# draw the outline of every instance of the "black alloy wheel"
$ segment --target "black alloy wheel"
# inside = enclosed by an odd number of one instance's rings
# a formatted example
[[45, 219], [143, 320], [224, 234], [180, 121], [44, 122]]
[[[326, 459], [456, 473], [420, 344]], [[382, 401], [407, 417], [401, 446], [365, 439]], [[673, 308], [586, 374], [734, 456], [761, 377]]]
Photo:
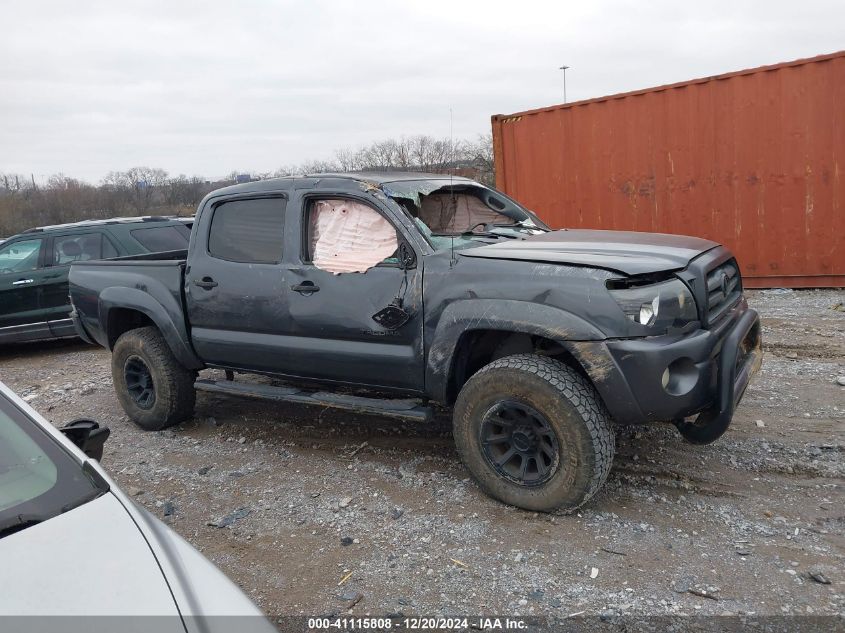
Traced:
[[151, 371], [143, 359], [137, 356], [130, 356], [126, 361], [124, 368], [124, 375], [126, 386], [130, 396], [137, 406], [142, 409], [150, 409], [154, 406], [156, 398], [155, 393], [155, 387]]
[[535, 409], [525, 404], [512, 400], [504, 400], [497, 403], [484, 415], [480, 428], [480, 441], [485, 457], [490, 465], [497, 473], [516, 484], [527, 487], [540, 486], [549, 480], [556, 472], [560, 459], [560, 447], [557, 436], [546, 418]]

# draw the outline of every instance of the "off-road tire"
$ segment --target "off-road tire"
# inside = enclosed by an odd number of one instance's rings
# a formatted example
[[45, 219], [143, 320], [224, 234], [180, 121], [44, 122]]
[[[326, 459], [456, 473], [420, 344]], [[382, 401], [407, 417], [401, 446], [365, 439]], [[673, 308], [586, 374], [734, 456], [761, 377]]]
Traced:
[[[534, 511], [575, 510], [589, 500], [603, 484], [611, 468], [615, 446], [610, 416], [592, 384], [574, 369], [555, 359], [531, 354], [522, 354], [502, 358], [485, 366], [470, 378], [459, 393], [453, 415], [453, 433], [461, 458], [480, 486], [487, 494], [507, 504]], [[496, 471], [485, 455], [481, 440], [481, 427], [485, 414], [503, 399], [519, 402], [529, 406], [544, 416], [556, 435], [559, 448], [559, 458], [556, 469], [547, 482], [534, 486], [516, 484]]]
[[[118, 338], [112, 353], [112, 374], [115, 391], [119, 401], [125, 412], [138, 426], [148, 431], [160, 430], [174, 425], [192, 416], [194, 409], [196, 394], [194, 386], [196, 373], [182, 366], [175, 357], [158, 329], [153, 326], [127, 331]], [[142, 408], [133, 398], [127, 385], [125, 371], [127, 361], [132, 357], [141, 359], [151, 374], [155, 397], [154, 402], [150, 408]]]

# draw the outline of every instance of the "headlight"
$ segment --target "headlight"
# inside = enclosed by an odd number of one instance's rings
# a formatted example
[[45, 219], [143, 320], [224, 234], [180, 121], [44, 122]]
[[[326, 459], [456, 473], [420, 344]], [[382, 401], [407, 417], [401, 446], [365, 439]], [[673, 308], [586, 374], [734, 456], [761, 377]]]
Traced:
[[657, 330], [663, 331], [671, 327], [681, 327], [698, 318], [697, 309], [693, 296], [685, 284], [677, 278], [659, 283], [618, 289], [608, 289], [611, 295], [629, 319], [638, 324]]

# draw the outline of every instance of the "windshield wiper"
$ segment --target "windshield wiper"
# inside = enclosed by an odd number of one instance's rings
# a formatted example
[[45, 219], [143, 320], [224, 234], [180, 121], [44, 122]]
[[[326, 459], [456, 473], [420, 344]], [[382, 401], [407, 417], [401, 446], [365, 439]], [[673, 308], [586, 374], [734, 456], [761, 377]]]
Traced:
[[461, 237], [488, 237], [497, 238], [518, 239], [521, 237], [517, 235], [512, 235], [501, 233], [497, 233], [490, 231], [467, 231], [460, 234]]
[[9, 518], [5, 521], [0, 522], [0, 538], [7, 536], [42, 522], [48, 517], [30, 514], [20, 514]]

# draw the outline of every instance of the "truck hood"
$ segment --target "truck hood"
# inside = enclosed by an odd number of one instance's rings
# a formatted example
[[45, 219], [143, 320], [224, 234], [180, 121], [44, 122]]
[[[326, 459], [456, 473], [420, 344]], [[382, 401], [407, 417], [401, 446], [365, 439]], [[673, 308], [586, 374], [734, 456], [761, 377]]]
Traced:
[[718, 246], [715, 242], [694, 237], [666, 234], [638, 232], [598, 230], [559, 230], [518, 240], [509, 240], [460, 251], [461, 256], [566, 264], [606, 269], [630, 275], [647, 274], [685, 268], [693, 258]]

